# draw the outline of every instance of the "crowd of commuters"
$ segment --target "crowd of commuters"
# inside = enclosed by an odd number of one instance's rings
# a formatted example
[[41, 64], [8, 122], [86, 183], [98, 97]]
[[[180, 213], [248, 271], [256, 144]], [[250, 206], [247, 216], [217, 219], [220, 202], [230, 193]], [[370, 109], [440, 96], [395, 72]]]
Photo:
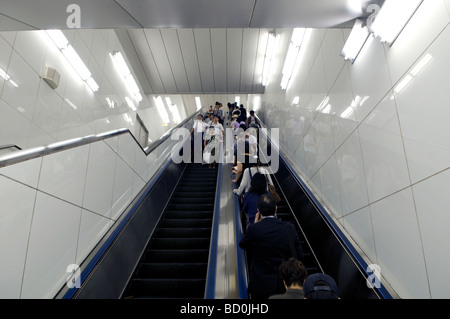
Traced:
[[217, 147], [224, 139], [224, 126], [232, 128], [234, 137], [232, 174], [234, 187], [233, 191], [238, 197], [244, 223], [244, 235], [239, 245], [246, 253], [249, 272], [248, 291], [250, 299], [338, 299], [339, 295], [336, 283], [330, 275], [320, 273], [308, 274], [303, 262], [304, 256], [299, 238], [294, 225], [277, 218], [277, 203], [269, 191], [269, 187], [274, 185], [269, 172], [262, 164], [258, 156], [258, 143], [257, 134], [260, 124], [253, 110], [248, 113], [243, 105], [238, 106], [237, 103], [228, 103], [228, 112], [224, 112], [222, 103], [216, 102], [215, 107], [211, 106], [205, 114], [199, 114], [191, 131], [194, 137], [202, 140], [203, 164], [213, 167], [219, 162]]

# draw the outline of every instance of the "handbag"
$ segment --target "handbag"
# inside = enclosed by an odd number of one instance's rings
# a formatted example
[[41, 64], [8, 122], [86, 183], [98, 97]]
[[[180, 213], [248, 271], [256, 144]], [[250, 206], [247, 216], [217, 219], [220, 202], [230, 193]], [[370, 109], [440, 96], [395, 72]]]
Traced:
[[270, 193], [274, 199], [276, 203], [280, 202], [281, 201], [281, 197], [278, 194], [274, 185], [272, 185], [268, 184], [268, 188]]

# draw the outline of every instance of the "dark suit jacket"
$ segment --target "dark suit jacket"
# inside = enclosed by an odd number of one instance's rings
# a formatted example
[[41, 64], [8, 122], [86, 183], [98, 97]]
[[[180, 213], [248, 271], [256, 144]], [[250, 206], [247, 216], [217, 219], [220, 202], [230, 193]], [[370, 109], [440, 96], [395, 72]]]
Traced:
[[[266, 217], [258, 223], [249, 225], [244, 238], [240, 241], [239, 246], [249, 252], [251, 257], [249, 273], [249, 285], [248, 289], [251, 294], [256, 294], [266, 299], [271, 295], [284, 293], [285, 289], [282, 281], [279, 275], [279, 267], [282, 262], [292, 256], [289, 241], [289, 235], [293, 236], [293, 243], [299, 260], [303, 260], [303, 254], [300, 242], [293, 223], [287, 223], [275, 218]], [[287, 231], [288, 226], [291, 232]]]
[[285, 293], [283, 294], [279, 294], [270, 296], [269, 299], [305, 299], [304, 293], [303, 290], [293, 289], [287, 289]]

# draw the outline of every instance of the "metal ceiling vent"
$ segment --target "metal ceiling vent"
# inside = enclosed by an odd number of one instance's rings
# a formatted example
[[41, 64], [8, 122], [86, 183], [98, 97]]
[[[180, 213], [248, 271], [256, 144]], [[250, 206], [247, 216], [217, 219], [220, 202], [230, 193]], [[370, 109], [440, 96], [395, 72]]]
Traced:
[[43, 70], [42, 78], [52, 89], [56, 89], [58, 87], [60, 78], [60, 74], [55, 69], [48, 66], [45, 66]]

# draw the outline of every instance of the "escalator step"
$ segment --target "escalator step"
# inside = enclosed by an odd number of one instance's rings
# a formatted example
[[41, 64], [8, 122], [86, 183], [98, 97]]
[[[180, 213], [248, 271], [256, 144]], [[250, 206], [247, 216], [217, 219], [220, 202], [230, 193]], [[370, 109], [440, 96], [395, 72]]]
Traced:
[[195, 211], [190, 211], [175, 210], [171, 211], [166, 211], [162, 217], [162, 218], [167, 219], [212, 219], [213, 212], [212, 210], [206, 211], [201, 210]]
[[168, 211], [206, 211], [208, 210], [213, 211], [214, 207], [213, 203], [209, 204], [169, 204], [167, 208]]
[[[176, 219], [161, 219], [160, 226], [161, 227], [170, 227], [181, 228], [202, 227], [211, 227], [212, 219], [185, 219], [180, 218]], [[212, 213], [209, 214], [212, 216]]]
[[155, 233], [155, 237], [162, 238], [182, 238], [209, 237], [211, 233], [211, 228], [199, 228], [201, 227], [193, 228], [175, 228], [173, 227], [169, 228], [165, 228], [159, 227]]
[[149, 249], [209, 249], [210, 242], [210, 238], [152, 238], [149, 244]]
[[135, 278], [147, 279], [151, 278], [166, 279], [202, 279], [206, 278], [207, 270], [207, 263], [142, 263], [139, 267]]
[[191, 198], [183, 197], [180, 197], [176, 198], [172, 198], [171, 200], [171, 204], [210, 204], [214, 201], [214, 197], [199, 197]]
[[133, 279], [132, 283], [133, 287], [133, 297], [140, 296], [146, 298], [150, 298], [154, 297], [161, 298], [203, 298], [204, 294], [206, 279]]
[[203, 262], [208, 259], [209, 253], [209, 249], [183, 250], [179, 250], [172, 249], [170, 250], [147, 250], [144, 257], [143, 262], [163, 263], [167, 262], [178, 263], [192, 263]]

